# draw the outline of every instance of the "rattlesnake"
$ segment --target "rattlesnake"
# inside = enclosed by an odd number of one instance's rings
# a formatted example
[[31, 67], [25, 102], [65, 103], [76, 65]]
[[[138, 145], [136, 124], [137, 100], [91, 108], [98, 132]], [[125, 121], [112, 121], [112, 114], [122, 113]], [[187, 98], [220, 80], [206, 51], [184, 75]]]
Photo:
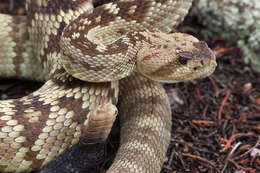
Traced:
[[5, 172], [17, 172], [35, 170], [45, 165], [81, 139], [86, 138], [86, 130], [91, 112], [99, 105], [110, 103], [116, 104], [119, 96], [119, 103], [121, 131], [121, 144], [114, 162], [108, 172], [159, 172], [161, 168], [170, 137], [171, 119], [171, 113], [167, 97], [162, 85], [150, 79], [167, 82], [178, 82], [206, 76], [212, 73], [216, 66], [215, 57], [206, 44], [189, 35], [179, 33], [167, 34], [182, 21], [191, 6], [192, 0], [122, 0], [108, 3], [93, 9], [92, 0], [26, 0], [27, 17], [17, 16], [0, 15], [0, 73], [1, 77], [12, 77], [35, 80], [46, 81], [40, 89], [20, 99], [0, 101], [0, 171]]

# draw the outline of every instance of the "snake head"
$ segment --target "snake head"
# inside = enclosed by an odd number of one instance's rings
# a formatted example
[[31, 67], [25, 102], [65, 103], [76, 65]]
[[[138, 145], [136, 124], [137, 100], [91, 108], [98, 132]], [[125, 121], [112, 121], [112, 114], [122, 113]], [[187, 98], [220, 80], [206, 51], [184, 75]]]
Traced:
[[190, 35], [182, 33], [164, 34], [166, 33], [155, 33], [153, 34], [148, 34], [149, 43], [144, 43], [141, 50], [137, 53], [137, 68], [140, 73], [149, 78], [153, 80], [163, 82], [169, 83], [173, 83], [180, 82], [200, 78], [206, 77], [213, 73], [217, 65], [215, 55], [205, 42], [201, 41]]

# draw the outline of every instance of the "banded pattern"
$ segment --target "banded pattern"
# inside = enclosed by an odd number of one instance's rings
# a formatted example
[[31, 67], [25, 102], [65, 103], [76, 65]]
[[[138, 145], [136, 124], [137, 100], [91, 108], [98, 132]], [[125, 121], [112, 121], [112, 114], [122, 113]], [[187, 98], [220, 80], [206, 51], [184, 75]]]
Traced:
[[80, 15], [80, 14], [85, 12], [92, 8], [93, 8], [91, 1], [87, 0], [68, 1], [68, 0], [61, 3], [59, 0], [50, 1], [44, 0], [36, 1], [26, 0], [26, 9], [28, 13], [27, 17], [28, 21], [28, 30], [31, 42], [33, 43], [34, 50], [38, 50], [35, 53], [37, 58], [42, 64], [44, 70], [44, 74], [46, 81], [54, 71], [59, 67], [58, 66], [60, 59], [61, 53], [59, 44], [60, 36], [65, 26], [71, 21]]
[[32, 43], [29, 39], [28, 33], [26, 29], [27, 23], [26, 25], [27, 18], [24, 16], [11, 16], [3, 14], [0, 14], [0, 24], [1, 22], [0, 31], [0, 53], [1, 51], [0, 58], [0, 76], [3, 77], [13, 78], [12, 77], [23, 79], [42, 81], [44, 78], [40, 61], [33, 57], [34, 51], [32, 47]]
[[[28, 171], [40, 168], [63, 153], [67, 149], [89, 135], [89, 117], [92, 111], [99, 105], [110, 103], [116, 104], [120, 93], [121, 144], [116, 160], [108, 172], [159, 172], [161, 168], [170, 137], [171, 115], [169, 104], [164, 90], [160, 84], [141, 76], [136, 70], [136, 62], [126, 58], [138, 54], [138, 40], [142, 39], [148, 42], [152, 40], [145, 36], [148, 32], [168, 32], [180, 23], [189, 10], [192, 0], [121, 0], [108, 3], [94, 9], [91, 0], [26, 0], [27, 19], [1, 15], [0, 20], [6, 21], [0, 28], [0, 39], [7, 39], [8, 43], [0, 42], [0, 49], [6, 53], [0, 56], [0, 61], [11, 67], [11, 72], [4, 68], [0, 71], [0, 75], [4, 77], [16, 77], [37, 80], [44, 80], [45, 84], [38, 90], [24, 97], [17, 99], [0, 101], [0, 172], [15, 172]], [[204, 77], [212, 73], [216, 67], [215, 58], [209, 48], [203, 43], [187, 39], [186, 41], [193, 41], [191, 45], [205, 51], [199, 54], [197, 49], [185, 50], [185, 44], [176, 43], [180, 49], [178, 56], [172, 55], [172, 59], [180, 66], [189, 71], [194, 73], [193, 77]], [[106, 65], [112, 71], [118, 62], [111, 59], [102, 59], [102, 55], [108, 57], [121, 58], [113, 55], [119, 50], [122, 55], [127, 55], [120, 59], [125, 63], [122, 67], [127, 73], [117, 78], [113, 78], [112, 82], [91, 83], [84, 81], [84, 75], [73, 76], [68, 62], [80, 70], [74, 72], [80, 74], [83, 69], [98, 72]], [[86, 52], [79, 51], [87, 57], [86, 63], [95, 62], [98, 65], [81, 67], [79, 66], [83, 61], [71, 58], [65, 46], [66, 39], [77, 40], [79, 31], [83, 31], [81, 40], [85, 31], [88, 32], [87, 41], [92, 40], [94, 47], [89, 46]], [[194, 67], [199, 66], [203, 73], [194, 72]], [[115, 69], [116, 76], [120, 76], [121, 67]], [[177, 76], [186, 70], [173, 69], [177, 72]], [[127, 77], [119, 82], [114, 80]], [[69, 32], [76, 28], [78, 31]], [[187, 80], [185, 77], [180, 80]], [[112, 47], [107, 46], [112, 43]]]
[[38, 173], [78, 173], [91, 172], [95, 172], [97, 165], [101, 163], [104, 159], [105, 153], [105, 144], [104, 140], [106, 140], [110, 132], [112, 126], [115, 120], [117, 113], [117, 109], [114, 105], [110, 104], [105, 104], [98, 106], [95, 110], [90, 113], [86, 127], [83, 131], [84, 137], [76, 144], [67, 150], [56, 159], [51, 162], [41, 169]]
[[169, 101], [164, 89], [160, 83], [148, 79], [136, 73], [128, 78], [121, 80], [120, 83], [119, 107], [121, 127], [120, 136], [120, 147], [114, 162], [107, 173], [113, 173], [115, 172], [120, 173], [124, 172], [139, 173], [145, 172], [154, 173], [159, 173], [161, 169], [162, 165], [165, 160], [165, 152], [166, 152], [170, 141], [171, 129], [171, 111]]
[[150, 43], [149, 39], [144, 35], [146, 30], [169, 32], [182, 21], [185, 15], [186, 15], [191, 4], [191, 0], [169, 0], [167, 1], [120, 1], [108, 3], [82, 14], [75, 20], [70, 23], [65, 29], [61, 38], [61, 48], [63, 49], [64, 53], [61, 58], [63, 66], [69, 74], [84, 81], [97, 82], [102, 82], [118, 80], [130, 75], [134, 70], [136, 66], [136, 60], [135, 58], [138, 51], [145, 42]]
[[[61, 154], [66, 149], [79, 141], [80, 137], [84, 136], [85, 129], [87, 124], [90, 111], [94, 109], [97, 106], [104, 103], [112, 103], [116, 104], [118, 89], [118, 83], [104, 83], [95, 85], [79, 81], [75, 79], [69, 81], [60, 81], [56, 76], [56, 80], [53, 78], [45, 83], [43, 87], [31, 94], [20, 99], [1, 101], [0, 107], [0, 122], [1, 126], [0, 139], [0, 153], [2, 156], [0, 161], [1, 165], [0, 170], [6, 172], [12, 172], [19, 171], [32, 170], [46, 164], [55, 157]], [[63, 78], [62, 73], [59, 73], [59, 78]]]

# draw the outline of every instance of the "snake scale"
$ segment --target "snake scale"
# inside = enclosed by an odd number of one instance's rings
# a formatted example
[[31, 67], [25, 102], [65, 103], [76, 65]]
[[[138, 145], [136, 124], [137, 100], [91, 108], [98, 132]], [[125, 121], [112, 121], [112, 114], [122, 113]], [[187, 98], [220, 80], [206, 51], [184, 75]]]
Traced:
[[[101, 3], [97, 1], [85, 0], [26, 0], [27, 16], [18, 16], [0, 15], [0, 77], [5, 78], [15, 78], [44, 81], [44, 85], [36, 91], [22, 98], [0, 101], [0, 172], [19, 172], [39, 169], [57, 157], [80, 140], [88, 137], [89, 117], [102, 106], [108, 107], [100, 112], [105, 111], [111, 119], [116, 112], [112, 104], [116, 105], [119, 99], [118, 105], [121, 130], [120, 148], [113, 163], [108, 172], [160, 172], [170, 138], [171, 124], [171, 112], [167, 96], [161, 84], [155, 81], [174, 82], [179, 82], [207, 76], [213, 72], [216, 66], [215, 56], [205, 43], [187, 34], [177, 33], [167, 34], [183, 20], [192, 4], [192, 0], [136, 0], [102, 1], [103, 5], [94, 8], [93, 3]], [[108, 133], [110, 129], [105, 126], [103, 135]], [[107, 119], [101, 115], [101, 119]]]

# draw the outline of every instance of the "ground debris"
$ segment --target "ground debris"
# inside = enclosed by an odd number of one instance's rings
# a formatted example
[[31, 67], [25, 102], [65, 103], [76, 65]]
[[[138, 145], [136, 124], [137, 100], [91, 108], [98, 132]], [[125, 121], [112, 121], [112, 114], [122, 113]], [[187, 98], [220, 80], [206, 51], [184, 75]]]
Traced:
[[[172, 140], [167, 154], [168, 158], [163, 167], [162, 173], [169, 173], [196, 172], [200, 173], [205, 172], [216, 173], [214, 172], [226, 173], [243, 172], [256, 173], [260, 173], [260, 156], [259, 152], [260, 148], [260, 98], [260, 74], [252, 70], [249, 66], [244, 63], [242, 51], [236, 45], [232, 45], [226, 40], [218, 36], [205, 40], [214, 51], [217, 57], [218, 66], [213, 75], [207, 78], [190, 82], [171, 85], [167, 84], [165, 88], [172, 90], [177, 88], [182, 93], [175, 93], [175, 95], [182, 95], [183, 104], [175, 104], [173, 112]], [[180, 28], [181, 31], [185, 31], [202, 39], [199, 33], [201, 27], [194, 18], [188, 17], [184, 23]]]

